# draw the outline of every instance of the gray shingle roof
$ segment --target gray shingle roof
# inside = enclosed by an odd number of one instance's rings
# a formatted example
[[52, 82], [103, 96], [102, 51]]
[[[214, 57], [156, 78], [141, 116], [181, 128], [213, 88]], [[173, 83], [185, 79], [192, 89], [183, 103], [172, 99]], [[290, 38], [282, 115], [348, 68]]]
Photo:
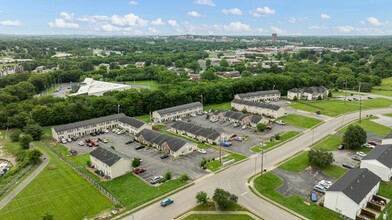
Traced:
[[192, 102], [194, 103], [190, 103], [182, 105], [172, 107], [164, 109], [159, 110], [155, 111], [161, 115], [161, 116], [164, 115], [171, 113], [172, 113], [189, 109], [197, 108], [198, 107], [202, 107], [202, 104], [199, 102]]
[[209, 139], [214, 140], [221, 136], [221, 133], [211, 128], [205, 128], [195, 124], [183, 122], [181, 121], [177, 121], [171, 126], [174, 128], [178, 130], [186, 131], [186, 132]]
[[119, 118], [119, 122], [120, 121], [127, 124], [131, 125], [133, 127], [138, 128], [142, 127], [145, 123], [145, 122], [139, 120], [131, 117], [125, 116], [121, 118]]
[[126, 117], [125, 114], [121, 113], [122, 114], [117, 114], [101, 117], [93, 119], [86, 120], [73, 123], [66, 124], [55, 126], [53, 127], [56, 132], [66, 131], [66, 130], [78, 128], [100, 123], [114, 120], [118, 120], [121, 118]]
[[153, 130], [145, 129], [141, 130], [136, 136], [138, 137], [143, 136], [144, 140], [146, 141], [160, 146], [166, 142], [171, 150], [175, 152], [176, 152], [182, 148], [187, 142], [185, 140], [158, 132]]
[[359, 168], [349, 170], [346, 174], [339, 178], [327, 191], [339, 191], [343, 193], [356, 203], [359, 204], [365, 197], [380, 181], [380, 177], [379, 177], [367, 169]]
[[279, 95], [280, 97], [280, 91], [276, 90], [267, 90], [265, 91], [260, 91], [247, 93], [237, 94], [241, 99], [246, 98], [256, 97], [260, 96], [275, 95]]
[[[244, 118], [248, 117], [252, 123], [256, 124], [260, 122], [263, 118], [263, 117], [257, 115], [249, 114], [244, 114], [240, 112], [229, 111], [219, 110], [219, 113], [221, 113], [226, 117], [239, 121], [244, 119]], [[216, 115], [219, 115], [217, 114], [213, 113]]]
[[106, 149], [102, 147], [99, 146], [89, 153], [91, 154], [90, 155], [101, 161], [109, 166], [111, 166], [123, 158], [129, 159], [130, 158], [120, 153], [113, 150]]
[[233, 103], [240, 104], [244, 105], [257, 107], [259, 108], [270, 109], [276, 111], [280, 109], [281, 107], [282, 106], [274, 105], [269, 103], [259, 102], [250, 101], [238, 99], [235, 99], [231, 102]]
[[392, 145], [380, 145], [378, 146], [377, 146], [365, 156], [362, 160], [372, 160], [374, 159], [385, 165], [386, 167], [391, 168], [392, 168]]
[[289, 92], [297, 92], [304, 93], [302, 92], [311, 93], [323, 93], [328, 90], [323, 86], [318, 86], [320, 87], [310, 87], [296, 88], [290, 89]]
[[390, 133], [386, 135], [383, 139], [391, 139], [392, 137], [392, 132], [390, 132]]

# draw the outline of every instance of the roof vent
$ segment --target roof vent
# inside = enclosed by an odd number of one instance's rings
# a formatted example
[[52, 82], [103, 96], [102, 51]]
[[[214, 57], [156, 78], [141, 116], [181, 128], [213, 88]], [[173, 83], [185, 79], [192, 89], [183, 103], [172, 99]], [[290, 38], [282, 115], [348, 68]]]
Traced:
[[361, 182], [359, 181], [361, 180], [357, 179], [357, 183]]
[[350, 186], [351, 190], [353, 190], [353, 188], [354, 187]]
[[364, 179], [365, 177], [364, 173], [363, 175], [362, 175]]

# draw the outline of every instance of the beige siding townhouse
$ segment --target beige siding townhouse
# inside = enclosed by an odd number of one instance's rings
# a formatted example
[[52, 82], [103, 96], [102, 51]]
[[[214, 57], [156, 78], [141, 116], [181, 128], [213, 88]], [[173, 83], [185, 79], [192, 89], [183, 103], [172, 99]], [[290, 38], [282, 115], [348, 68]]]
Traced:
[[181, 134], [198, 140], [203, 142], [207, 142], [210, 144], [219, 144], [222, 139], [222, 132], [220, 132], [214, 129], [210, 128], [206, 128], [190, 123], [180, 121], [176, 121], [171, 127], [171, 131], [175, 133]]
[[214, 112], [212, 117], [222, 121], [228, 121], [242, 125], [250, 126], [251, 127], [255, 127], [259, 123], [268, 123], [267, 119], [261, 116], [249, 114], [244, 114], [240, 112], [230, 111], [218, 110]]
[[152, 129], [152, 126], [140, 120], [130, 117], [125, 116], [125, 117], [120, 118], [118, 121], [118, 126], [130, 133], [130, 134], [135, 135], [144, 129]]
[[245, 110], [250, 113], [257, 114], [273, 118], [278, 118], [285, 115], [286, 113], [285, 109], [281, 106], [275, 105], [268, 103], [249, 101], [237, 99], [234, 99], [231, 103], [231, 107], [237, 111], [241, 111]]
[[189, 116], [192, 114], [198, 114], [203, 112], [203, 107], [201, 103], [199, 102], [192, 102], [194, 103], [190, 103], [178, 106], [168, 108], [155, 111], [152, 114], [154, 122], [161, 122], [173, 120], [177, 118], [180, 118]]
[[280, 91], [276, 90], [268, 90], [266, 91], [262, 91], [252, 92], [248, 93], [238, 94], [233, 97], [236, 99], [240, 99], [250, 101], [258, 101], [256, 102], [263, 101], [276, 101], [280, 99], [281, 95]]
[[130, 158], [116, 151], [107, 148], [99, 147], [99, 146], [90, 152], [90, 160], [95, 169], [102, 171], [104, 175], [109, 177], [112, 179], [123, 175], [132, 171], [132, 162]]
[[328, 97], [329, 90], [323, 86], [318, 86], [320, 87], [312, 87], [294, 88], [289, 90], [287, 96], [288, 99], [293, 100], [295, 99], [295, 97], [299, 100], [316, 100], [320, 97], [322, 99], [327, 99]]

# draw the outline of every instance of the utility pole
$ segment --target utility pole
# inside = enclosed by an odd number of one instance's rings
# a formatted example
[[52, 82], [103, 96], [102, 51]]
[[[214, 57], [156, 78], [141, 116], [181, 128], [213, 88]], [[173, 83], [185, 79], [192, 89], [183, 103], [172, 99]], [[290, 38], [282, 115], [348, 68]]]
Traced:
[[347, 98], [347, 78], [346, 76], [345, 85], [345, 100], [344, 104], [346, 104]]
[[200, 97], [201, 95], [201, 103], [203, 107], [203, 95], [201, 93]]
[[361, 93], [361, 82], [359, 82], [359, 91], [360, 95], [359, 102], [359, 123], [361, 123], [361, 96], [362, 98]]
[[263, 143], [262, 141], [261, 156], [261, 168], [260, 183], [260, 190], [261, 192], [262, 182], [262, 176], [264, 169], [263, 165], [264, 159], [263, 160], [264, 154]]
[[118, 104], [118, 115], [120, 111], [120, 104]]

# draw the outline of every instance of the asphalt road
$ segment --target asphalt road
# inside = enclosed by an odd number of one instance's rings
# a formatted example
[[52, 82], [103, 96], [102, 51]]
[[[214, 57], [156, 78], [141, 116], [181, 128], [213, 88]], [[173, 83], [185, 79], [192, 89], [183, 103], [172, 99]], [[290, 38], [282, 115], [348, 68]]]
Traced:
[[[174, 200], [174, 204], [163, 208], [157, 203], [151, 205], [136, 212], [131, 215], [124, 217], [124, 219], [136, 220], [143, 219], [173, 219], [196, 205], [195, 194], [200, 191], [204, 191], [208, 193], [209, 197], [212, 197], [213, 191], [217, 187], [222, 188], [232, 193], [236, 194], [239, 198], [239, 203], [251, 211], [265, 219], [272, 220], [282, 220], [280, 219], [290, 220], [299, 218], [261, 199], [255, 195], [248, 189], [247, 184], [248, 178], [255, 174], [256, 170], [260, 172], [261, 161], [259, 155], [253, 155], [250, 159], [244, 162], [216, 174], [208, 175], [196, 181], [194, 185], [171, 196]], [[264, 157], [264, 166], [268, 171], [275, 167], [278, 163], [309, 147], [315, 142], [323, 138], [332, 133], [341, 126], [358, 119], [359, 113], [357, 112], [329, 119], [324, 123], [314, 129], [305, 131], [303, 135], [277, 148], [266, 153]], [[363, 111], [361, 115], [372, 114], [374, 115], [379, 114], [392, 113], [392, 108], [379, 109]]]

